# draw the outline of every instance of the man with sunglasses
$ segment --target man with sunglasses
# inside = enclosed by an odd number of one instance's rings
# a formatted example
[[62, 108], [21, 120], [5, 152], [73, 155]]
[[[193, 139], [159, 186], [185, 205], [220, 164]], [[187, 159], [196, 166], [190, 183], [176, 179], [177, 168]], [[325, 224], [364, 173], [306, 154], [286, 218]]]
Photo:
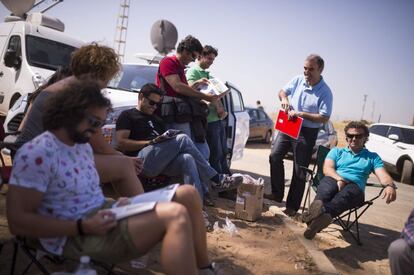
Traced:
[[308, 227], [304, 234], [307, 239], [313, 239], [316, 233], [328, 226], [331, 222], [333, 217], [337, 216], [349, 209], [360, 206], [365, 201], [364, 193], [367, 180], [371, 172], [375, 174], [380, 182], [385, 188], [382, 197], [388, 204], [396, 199], [396, 186], [390, 176], [386, 171], [382, 161], [378, 154], [369, 151], [364, 147], [369, 135], [369, 131], [366, 125], [358, 121], [352, 121], [345, 126], [345, 133], [348, 146], [344, 148], [333, 148], [328, 154], [324, 162], [323, 171], [325, 176], [319, 183], [315, 199], [310, 206], [309, 211], [304, 213], [302, 220], [308, 224]]
[[119, 149], [129, 156], [136, 156], [143, 159], [143, 169], [141, 174], [148, 177], [153, 177], [162, 174], [169, 176], [182, 176], [185, 184], [194, 184], [199, 193], [202, 201], [206, 193], [207, 188], [206, 184], [212, 181], [212, 187], [220, 190], [235, 189], [242, 181], [242, 177], [238, 176], [234, 177], [217, 173], [210, 165], [195, 146], [191, 139], [185, 133], [179, 132], [172, 132], [173, 134], [168, 136], [164, 134], [168, 129], [163, 121], [153, 113], [161, 102], [164, 92], [153, 84], [146, 84], [141, 88], [138, 98], [138, 103], [136, 108], [123, 111], [118, 118], [116, 125], [116, 137]]
[[[117, 220], [115, 214], [110, 210], [116, 201], [105, 198], [100, 187], [100, 180], [95, 164], [92, 148], [88, 142], [91, 137], [99, 131], [111, 105], [109, 100], [103, 96], [96, 82], [80, 81], [65, 85], [59, 93], [54, 93], [46, 102], [43, 117], [44, 132], [27, 143], [17, 152], [7, 195], [7, 217], [12, 234], [24, 236], [29, 239], [29, 244], [40, 246], [50, 253], [72, 259], [78, 259], [83, 255], [89, 255], [92, 259], [111, 264], [121, 263], [138, 257], [145, 254], [158, 243], [161, 243], [161, 264], [166, 274], [219, 274], [216, 265], [209, 260], [205, 228], [203, 223], [202, 206], [194, 188], [190, 186], [179, 186], [171, 202], [158, 202], [151, 211]], [[125, 198], [120, 198], [117, 205], [127, 205], [130, 201]]]

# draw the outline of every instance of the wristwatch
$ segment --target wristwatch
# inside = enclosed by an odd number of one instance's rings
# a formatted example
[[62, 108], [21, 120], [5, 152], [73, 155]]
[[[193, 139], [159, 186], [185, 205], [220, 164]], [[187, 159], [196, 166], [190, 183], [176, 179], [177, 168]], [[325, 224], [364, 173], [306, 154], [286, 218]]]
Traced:
[[390, 183], [392, 184], [387, 184], [385, 187], [385, 188], [389, 186], [390, 187], [391, 187], [395, 190], [397, 190], [398, 189], [396, 185], [394, 184], [396, 183]]

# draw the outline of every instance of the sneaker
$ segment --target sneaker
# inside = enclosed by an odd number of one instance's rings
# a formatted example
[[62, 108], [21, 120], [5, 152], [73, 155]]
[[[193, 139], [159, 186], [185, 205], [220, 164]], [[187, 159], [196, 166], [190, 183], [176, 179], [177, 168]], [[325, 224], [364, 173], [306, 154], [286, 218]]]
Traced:
[[329, 214], [325, 213], [324, 213], [313, 220], [305, 231], [304, 234], [304, 236], [305, 238], [310, 240], [314, 238], [316, 234], [325, 228], [332, 222], [332, 218]]
[[219, 177], [219, 183], [214, 183], [213, 181], [212, 185], [213, 189], [220, 192], [221, 191], [236, 189], [243, 181], [243, 177], [241, 176], [231, 176], [224, 174], [220, 174]]
[[302, 216], [302, 221], [305, 223], [309, 224], [310, 222], [324, 213], [323, 204], [324, 203], [320, 200], [314, 200], [311, 204], [309, 208]]

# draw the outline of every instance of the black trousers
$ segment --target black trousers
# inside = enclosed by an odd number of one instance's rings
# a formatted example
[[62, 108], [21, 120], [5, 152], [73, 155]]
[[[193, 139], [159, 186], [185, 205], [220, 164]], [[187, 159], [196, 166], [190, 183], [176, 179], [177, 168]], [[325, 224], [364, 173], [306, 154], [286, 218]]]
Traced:
[[364, 200], [364, 192], [359, 188], [357, 184], [351, 183], [346, 184], [344, 188], [340, 191], [338, 191], [338, 186], [336, 180], [330, 177], [323, 177], [320, 182], [317, 189], [317, 193], [315, 199], [322, 200], [325, 210], [325, 212], [330, 214], [333, 217], [337, 216], [345, 211], [359, 206], [363, 204]]
[[302, 127], [300, 134], [297, 140], [282, 133], [279, 133], [274, 141], [269, 159], [270, 165], [271, 184], [272, 192], [278, 200], [282, 200], [284, 196], [285, 180], [284, 164], [283, 159], [289, 150], [292, 149], [294, 162], [293, 173], [286, 204], [287, 208], [297, 211], [300, 207], [305, 187], [306, 175], [300, 166], [308, 167], [311, 159], [313, 148], [314, 147], [319, 129], [317, 128], [312, 128]]

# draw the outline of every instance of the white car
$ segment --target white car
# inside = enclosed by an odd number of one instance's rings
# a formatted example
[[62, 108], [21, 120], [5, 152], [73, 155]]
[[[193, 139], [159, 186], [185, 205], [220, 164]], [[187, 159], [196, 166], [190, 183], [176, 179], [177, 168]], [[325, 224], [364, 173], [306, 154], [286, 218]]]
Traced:
[[371, 125], [369, 139], [366, 144], [368, 150], [378, 153], [382, 159], [387, 170], [400, 176], [400, 181], [404, 183], [411, 184], [413, 183], [413, 179], [414, 143], [414, 127], [410, 126], [386, 123], [376, 123]]
[[[115, 129], [117, 119], [122, 111], [136, 107], [138, 98], [138, 91], [145, 83], [153, 83], [158, 69], [158, 65], [138, 64], [123, 64], [121, 73], [109, 83], [109, 86], [102, 91], [111, 101], [113, 109], [108, 115], [106, 122], [102, 129], [106, 140], [114, 146], [116, 146]], [[226, 83], [231, 92], [223, 98], [223, 103], [229, 114], [226, 120], [227, 145], [229, 153], [227, 157], [229, 162], [241, 159], [243, 156], [244, 148], [249, 135], [249, 115], [245, 109], [241, 92], [231, 83]], [[4, 125], [6, 132], [16, 132], [24, 116], [27, 104], [27, 96], [22, 96], [10, 110], [7, 115]]]
[[[105, 92], [110, 99], [113, 105], [113, 110], [108, 116], [106, 124], [103, 128], [103, 132], [108, 142], [116, 147], [115, 128], [117, 119], [121, 112], [128, 109], [136, 107], [138, 96], [137, 92], [145, 83], [153, 83], [158, 69], [158, 64], [123, 64], [122, 72], [116, 78], [110, 82], [108, 87]], [[225, 107], [229, 115], [225, 120], [226, 124], [227, 141], [227, 145], [229, 153], [227, 157], [229, 162], [238, 160], [242, 158], [244, 150], [249, 134], [249, 115], [245, 109], [242, 94], [233, 84], [227, 82], [226, 85], [230, 88], [230, 92], [222, 99]]]

